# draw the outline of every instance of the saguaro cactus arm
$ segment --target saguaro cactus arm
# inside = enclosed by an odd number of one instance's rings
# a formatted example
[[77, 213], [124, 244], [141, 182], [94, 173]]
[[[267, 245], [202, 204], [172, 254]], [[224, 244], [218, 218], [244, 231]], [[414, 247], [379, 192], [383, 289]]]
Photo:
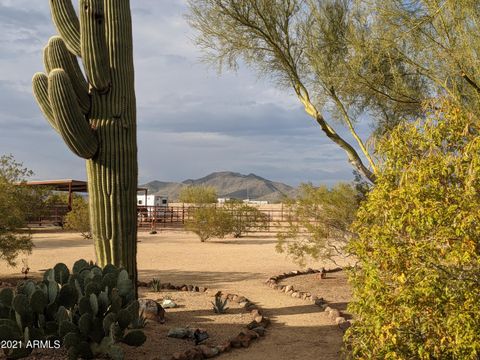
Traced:
[[48, 46], [48, 66], [52, 69], [63, 69], [68, 74], [77, 98], [82, 113], [86, 114], [90, 108], [90, 98], [88, 92], [88, 85], [82, 73], [75, 56], [70, 53], [61, 37], [57, 36], [54, 36], [49, 39]]
[[74, 9], [72, 2], [67, 0], [50, 0], [51, 9], [53, 21], [59, 33], [64, 40], [68, 49], [74, 54], [78, 56], [81, 56], [80, 37], [80, 26], [79, 21]]
[[96, 154], [98, 147], [98, 142], [93, 132], [81, 111], [77, 101], [75, 92], [69, 77], [63, 69], [53, 69], [48, 76], [48, 94], [50, 103], [58, 129], [68, 147], [76, 154], [81, 157], [87, 159], [91, 158]]
[[32, 80], [33, 88], [33, 92], [37, 102], [40, 108], [48, 121], [52, 127], [55, 131], [59, 132], [57, 124], [50, 103], [48, 96], [48, 77], [43, 73], [35, 73]]
[[108, 91], [111, 84], [109, 62], [109, 56], [106, 44], [104, 4], [104, 0], [80, 0], [81, 52], [85, 69], [89, 82], [95, 89], [101, 93]]

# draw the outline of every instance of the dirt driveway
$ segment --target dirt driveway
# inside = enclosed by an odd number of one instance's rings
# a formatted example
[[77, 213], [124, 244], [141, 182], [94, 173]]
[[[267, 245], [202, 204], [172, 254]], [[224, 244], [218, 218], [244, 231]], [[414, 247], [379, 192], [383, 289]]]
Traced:
[[[264, 281], [268, 276], [299, 268], [283, 255], [275, 252], [275, 237], [270, 234], [261, 234], [238, 239], [211, 240], [203, 244], [192, 234], [181, 231], [164, 231], [155, 235], [139, 234], [138, 263], [140, 281], [150, 281], [154, 276], [164, 282], [194, 284], [239, 293], [258, 303], [273, 320], [268, 336], [263, 340], [255, 343], [247, 350], [231, 352], [220, 357], [226, 360], [242, 359], [257, 360], [322, 360], [339, 359], [342, 343], [342, 333], [324, 313], [320, 312], [317, 307], [302, 300], [289, 297], [265, 286]], [[62, 233], [39, 233], [34, 235], [35, 250], [28, 258], [28, 263], [33, 273], [46, 269], [61, 261], [70, 267], [78, 258], [95, 259], [91, 240], [84, 240], [78, 234]], [[19, 276], [22, 263], [19, 260], [19, 268], [7, 268], [4, 263], [0, 263], [0, 278]], [[307, 264], [311, 267], [319, 267], [323, 264]]]

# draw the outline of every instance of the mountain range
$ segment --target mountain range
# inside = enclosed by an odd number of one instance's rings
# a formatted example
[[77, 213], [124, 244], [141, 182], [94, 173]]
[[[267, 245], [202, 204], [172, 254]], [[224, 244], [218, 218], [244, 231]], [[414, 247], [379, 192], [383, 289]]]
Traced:
[[277, 202], [286, 196], [293, 196], [297, 193], [295, 188], [286, 184], [269, 180], [253, 174], [245, 175], [233, 172], [225, 171], [221, 172], [215, 172], [198, 179], [189, 179], [182, 182], [167, 182], [155, 180], [139, 186], [148, 189], [149, 194], [168, 196], [170, 203], [178, 200], [179, 194], [182, 188], [188, 186], [210, 186], [215, 188], [219, 197], [241, 199], [261, 200], [271, 202]]

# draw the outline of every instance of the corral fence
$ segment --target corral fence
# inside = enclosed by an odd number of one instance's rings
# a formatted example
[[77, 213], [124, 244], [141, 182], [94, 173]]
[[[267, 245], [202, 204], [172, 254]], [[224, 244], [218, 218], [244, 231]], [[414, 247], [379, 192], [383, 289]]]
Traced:
[[[138, 229], [143, 230], [172, 229], [180, 229], [184, 227], [185, 223], [192, 217], [193, 213], [197, 207], [192, 205], [182, 204], [167, 206], [138, 206]], [[261, 213], [265, 215], [265, 219], [267, 224], [266, 229], [252, 230], [251, 232], [259, 231], [263, 232], [268, 231], [276, 232], [287, 226], [287, 221], [289, 214], [288, 209], [281, 204], [271, 204], [269, 205], [249, 205], [258, 209]], [[248, 214], [236, 215], [241, 216], [248, 220]], [[217, 203], [216, 207], [223, 207]]]
[[[185, 222], [192, 217], [193, 213], [197, 207], [192, 205], [184, 204], [173, 204], [169, 206], [137, 206], [137, 222], [139, 231], [148, 231], [160, 229], [170, 230], [180, 229], [184, 228]], [[277, 232], [284, 228], [288, 225], [288, 219], [290, 214], [288, 208], [282, 204], [271, 204], [263, 205], [249, 205], [256, 208], [264, 215], [267, 224], [266, 229], [252, 230], [251, 232], [259, 231], [263, 232], [267, 231], [272, 232]], [[69, 211], [67, 206], [59, 204], [47, 208], [39, 215], [29, 217], [28, 221], [29, 225], [34, 227], [41, 226], [63, 226], [65, 216]], [[239, 215], [244, 216], [246, 221], [249, 214]], [[222, 207], [221, 203], [215, 206]]]

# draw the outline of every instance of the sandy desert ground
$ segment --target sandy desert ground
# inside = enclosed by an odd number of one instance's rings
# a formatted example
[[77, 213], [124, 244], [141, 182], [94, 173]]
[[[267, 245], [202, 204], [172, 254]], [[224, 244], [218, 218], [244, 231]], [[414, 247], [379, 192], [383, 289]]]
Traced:
[[[139, 233], [138, 256], [139, 276], [141, 281], [150, 281], [153, 277], [176, 284], [191, 284], [224, 290], [243, 295], [260, 305], [273, 322], [268, 331], [268, 336], [261, 341], [255, 343], [248, 349], [235, 351], [222, 355], [223, 360], [266, 360], [303, 360], [307, 359], [330, 360], [341, 358], [342, 332], [318, 307], [300, 299], [292, 298], [265, 286], [264, 282], [269, 276], [300, 268], [282, 254], [276, 253], [274, 248], [276, 240], [274, 234], [257, 234], [238, 239], [211, 240], [202, 244], [195, 235], [181, 231], [161, 231], [155, 235]], [[35, 249], [27, 259], [33, 275], [39, 275], [42, 270], [49, 268], [58, 262], [63, 262], [70, 266], [79, 258], [94, 259], [94, 253], [91, 240], [82, 239], [78, 234], [41, 232], [34, 234]], [[338, 302], [345, 302], [345, 285], [343, 279], [337, 293], [334, 280], [323, 296], [327, 301]], [[20, 260], [18, 268], [10, 268], [0, 262], [0, 280], [21, 276], [20, 272], [22, 264]], [[311, 263], [309, 267], [329, 266], [329, 264]]]

